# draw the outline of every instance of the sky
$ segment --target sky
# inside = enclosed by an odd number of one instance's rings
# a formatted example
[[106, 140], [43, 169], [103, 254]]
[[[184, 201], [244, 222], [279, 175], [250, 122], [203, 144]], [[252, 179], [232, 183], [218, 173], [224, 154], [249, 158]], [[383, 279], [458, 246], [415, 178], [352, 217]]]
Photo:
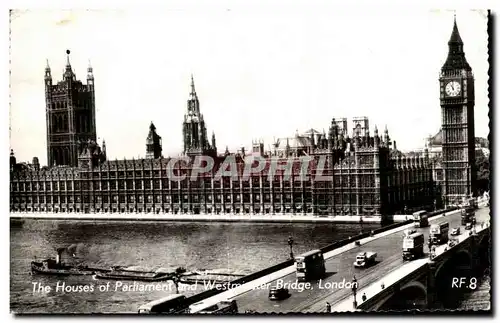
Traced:
[[422, 149], [425, 137], [438, 132], [441, 121], [441, 109], [439, 103], [439, 71], [446, 59], [455, 13], [466, 56], [475, 76], [475, 131], [477, 137], [488, 137], [488, 43], [486, 11], [369, 8], [355, 10], [324, 5], [303, 7], [293, 6], [279, 7], [263, 6], [227, 7], [177, 7], [158, 9], [71, 11], [51, 11], [47, 10], [15, 11], [11, 14], [10, 56], [10, 145], [19, 161], [29, 161], [37, 155], [42, 165], [47, 163], [44, 79], [44, 70], [48, 59], [54, 83], [61, 80], [66, 61], [66, 50], [71, 49], [70, 61], [77, 78], [85, 82], [89, 60], [93, 68], [95, 81], [97, 137], [106, 140], [108, 159], [144, 157], [149, 125], [152, 120], [163, 140], [163, 156], [176, 156], [182, 152], [182, 124], [189, 93], [190, 75], [194, 75], [196, 88], [209, 136], [215, 131], [219, 153], [227, 146], [233, 151], [243, 146], [250, 150], [252, 140], [261, 139], [268, 150], [274, 138], [291, 136], [311, 128], [327, 131], [332, 118], [369, 116], [371, 131], [376, 124], [381, 134], [386, 124], [390, 137], [397, 142], [398, 150]]

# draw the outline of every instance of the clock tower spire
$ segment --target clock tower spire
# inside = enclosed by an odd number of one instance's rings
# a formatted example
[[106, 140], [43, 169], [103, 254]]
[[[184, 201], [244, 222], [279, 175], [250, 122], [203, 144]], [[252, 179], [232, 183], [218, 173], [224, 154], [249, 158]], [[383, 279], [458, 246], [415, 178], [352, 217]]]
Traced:
[[476, 170], [475, 163], [475, 144], [474, 111], [475, 98], [474, 93], [474, 78], [472, 70], [465, 57], [464, 44], [458, 30], [457, 22], [455, 17], [451, 36], [448, 42], [449, 49], [447, 58], [441, 70], [439, 81], [440, 85], [440, 101], [442, 116], [442, 132], [443, 136], [442, 147], [442, 153], [444, 180], [442, 189], [444, 201], [446, 205], [462, 203], [465, 198], [475, 195]]
[[454, 24], [451, 36], [448, 42], [449, 51], [447, 59], [445, 63], [442, 68], [442, 70], [450, 70], [463, 69], [467, 71], [471, 71], [471, 68], [468, 63], [465, 57], [465, 54], [463, 50], [463, 42], [459, 32], [456, 20], [456, 15], [454, 18]]

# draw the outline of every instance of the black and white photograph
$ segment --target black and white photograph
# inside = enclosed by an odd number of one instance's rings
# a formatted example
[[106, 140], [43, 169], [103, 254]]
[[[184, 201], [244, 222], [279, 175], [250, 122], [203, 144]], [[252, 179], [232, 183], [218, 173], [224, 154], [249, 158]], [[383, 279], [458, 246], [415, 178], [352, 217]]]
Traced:
[[10, 312], [15, 315], [66, 314], [116, 314], [151, 315], [318, 314], [334, 316], [345, 312], [396, 313], [407, 315], [418, 312], [473, 311], [478, 315], [491, 312], [492, 238], [490, 223], [491, 152], [488, 25], [493, 13], [488, 9], [376, 7], [349, 8], [326, 4], [296, 5], [170, 5], [129, 9], [11, 9], [9, 15], [9, 147], [9, 212]]

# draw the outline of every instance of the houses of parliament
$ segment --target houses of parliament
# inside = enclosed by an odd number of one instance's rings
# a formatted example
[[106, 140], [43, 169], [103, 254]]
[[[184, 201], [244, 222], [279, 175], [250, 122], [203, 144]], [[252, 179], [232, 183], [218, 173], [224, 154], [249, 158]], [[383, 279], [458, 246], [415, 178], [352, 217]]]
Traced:
[[[48, 166], [41, 167], [36, 157], [29, 163], [18, 163], [12, 150], [10, 158], [10, 212], [150, 213], [195, 214], [280, 214], [285, 213], [330, 216], [380, 216], [382, 220], [393, 214], [401, 214], [423, 209], [429, 210], [457, 203], [474, 193], [475, 172], [474, 161], [474, 81], [471, 69], [465, 58], [462, 41], [455, 21], [450, 39], [448, 56], [442, 68], [439, 80], [442, 117], [442, 160], [438, 165], [429, 156], [426, 148], [421, 154], [408, 157], [398, 151], [386, 127], [381, 134], [375, 125], [372, 131], [368, 117], [353, 118], [350, 129], [346, 118], [332, 119], [327, 133], [312, 129], [276, 140], [269, 151], [264, 151], [264, 142], [253, 142], [251, 151], [219, 152], [214, 132], [209, 136], [192, 77], [183, 124], [183, 159], [170, 168], [169, 159], [162, 156], [162, 139], [153, 123], [149, 127], [149, 133], [146, 139], [146, 153], [144, 159], [111, 160], [107, 159], [105, 142], [97, 143], [94, 78], [92, 67], [88, 67], [86, 84], [78, 80], [70, 64], [69, 51], [62, 80], [54, 84], [49, 63], [45, 68], [45, 87]], [[294, 176], [288, 178], [281, 170], [271, 177], [260, 172], [246, 177], [241, 174], [245, 163], [252, 155], [265, 159], [265, 169], [270, 169], [272, 160], [282, 163], [297, 161], [306, 156], [312, 160], [307, 169], [309, 177], [299, 180]], [[214, 160], [213, 170], [202, 172], [193, 181], [189, 175], [196, 171], [193, 161], [198, 156], [208, 156]], [[236, 176], [218, 177], [214, 175], [228, 157], [234, 158], [238, 171]], [[184, 180], [173, 180], [169, 173], [188, 175]], [[328, 180], [316, 181], [314, 175], [320, 171]], [[436, 168], [442, 169], [443, 178], [435, 179]], [[291, 171], [296, 175], [300, 170], [294, 163]]]

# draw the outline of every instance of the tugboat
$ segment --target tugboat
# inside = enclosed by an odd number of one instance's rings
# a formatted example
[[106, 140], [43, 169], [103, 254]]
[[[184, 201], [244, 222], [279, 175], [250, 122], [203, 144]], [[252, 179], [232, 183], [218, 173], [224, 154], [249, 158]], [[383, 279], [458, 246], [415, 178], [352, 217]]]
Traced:
[[63, 248], [57, 248], [57, 255], [55, 260], [51, 258], [40, 261], [31, 261], [31, 270], [32, 274], [44, 274], [64, 276], [75, 275], [93, 275], [98, 272], [108, 272], [112, 271], [108, 269], [96, 268], [91, 268], [87, 266], [80, 265], [76, 266], [67, 265], [61, 262], [62, 254], [65, 249]]

